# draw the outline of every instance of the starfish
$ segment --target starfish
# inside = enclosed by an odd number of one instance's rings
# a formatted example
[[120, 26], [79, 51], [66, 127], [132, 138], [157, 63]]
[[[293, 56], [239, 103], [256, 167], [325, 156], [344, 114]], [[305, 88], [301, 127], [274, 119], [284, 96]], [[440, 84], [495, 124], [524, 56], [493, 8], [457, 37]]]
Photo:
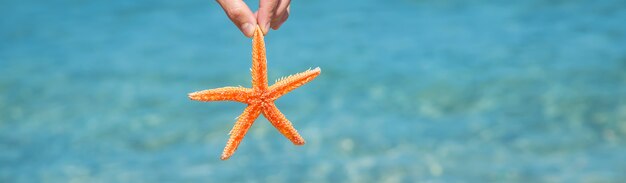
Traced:
[[252, 46], [252, 65], [251, 69], [252, 81], [252, 88], [236, 87], [225, 87], [194, 92], [188, 95], [191, 100], [195, 100], [207, 102], [212, 101], [234, 101], [248, 104], [242, 114], [238, 117], [236, 122], [229, 134], [230, 136], [221, 156], [221, 160], [225, 160], [232, 156], [241, 142], [248, 130], [259, 115], [263, 114], [274, 127], [295, 145], [303, 145], [305, 142], [291, 123], [279, 110], [274, 103], [276, 99], [312, 80], [322, 72], [319, 67], [312, 69], [277, 80], [272, 86], [268, 86], [266, 56], [264, 38], [260, 28], [257, 26], [253, 37]]

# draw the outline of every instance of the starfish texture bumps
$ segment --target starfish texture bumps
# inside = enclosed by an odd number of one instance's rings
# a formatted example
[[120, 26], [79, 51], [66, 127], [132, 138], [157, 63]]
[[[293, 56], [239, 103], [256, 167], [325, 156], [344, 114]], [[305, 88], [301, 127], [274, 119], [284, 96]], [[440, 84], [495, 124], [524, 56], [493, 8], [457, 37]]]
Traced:
[[237, 119], [236, 123], [230, 132], [230, 137], [225, 147], [221, 156], [222, 161], [228, 159], [235, 151], [241, 142], [248, 130], [259, 115], [263, 114], [274, 127], [287, 138], [296, 145], [302, 145], [306, 142], [298, 133], [291, 123], [279, 110], [273, 102], [283, 95], [303, 85], [312, 80], [321, 73], [320, 67], [295, 74], [279, 80], [272, 86], [268, 86], [265, 46], [263, 34], [257, 25], [252, 42], [252, 66], [251, 70], [252, 80], [252, 88], [236, 87], [225, 87], [195, 92], [189, 94], [189, 99], [207, 102], [212, 101], [234, 101], [244, 103], [248, 105]]

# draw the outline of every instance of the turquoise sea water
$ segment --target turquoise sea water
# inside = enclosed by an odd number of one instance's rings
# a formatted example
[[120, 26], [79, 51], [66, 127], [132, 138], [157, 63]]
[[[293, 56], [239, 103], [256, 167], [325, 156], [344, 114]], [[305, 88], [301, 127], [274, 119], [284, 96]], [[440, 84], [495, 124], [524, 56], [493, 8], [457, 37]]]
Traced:
[[266, 38], [270, 80], [320, 66], [323, 72], [317, 79], [279, 99], [277, 105], [308, 142], [303, 146], [294, 146], [261, 117], [256, 121], [236, 153], [227, 161], [218, 160], [229, 131], [244, 105], [230, 102], [201, 103], [187, 99], [188, 92], [225, 86], [250, 86], [251, 42], [237, 31], [214, 1], [150, 1], [0, 0], [0, 173], [0, 182], [402, 182], [621, 182], [626, 178], [626, 3], [619, 0], [581, 1], [449, 1], [433, 0], [293, 1], [292, 15], [279, 31], [272, 31]]

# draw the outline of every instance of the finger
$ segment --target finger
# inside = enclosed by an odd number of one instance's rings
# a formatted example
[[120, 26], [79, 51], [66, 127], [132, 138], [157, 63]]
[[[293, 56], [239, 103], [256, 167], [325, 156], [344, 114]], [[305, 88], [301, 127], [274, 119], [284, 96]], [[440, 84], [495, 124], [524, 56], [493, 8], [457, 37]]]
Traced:
[[287, 13], [287, 10], [290, 4], [290, 0], [280, 0], [280, 1], [276, 9], [275, 13], [275, 17], [282, 17], [283, 15], [283, 14]]
[[258, 12], [257, 21], [261, 28], [264, 34], [267, 34], [269, 30], [271, 21], [275, 15], [275, 12], [277, 8], [279, 1], [280, 0], [260, 0], [260, 3]]
[[272, 29], [276, 30], [277, 29], [286, 21], [289, 15], [289, 12], [290, 0], [281, 0], [276, 10], [275, 16], [272, 20], [271, 25]]
[[271, 28], [275, 30], [279, 29], [282, 25], [288, 18], [290, 13], [289, 14], [289, 9], [287, 6], [287, 9], [285, 13], [281, 16], [280, 17], [273, 20], [271, 24]]
[[216, 0], [224, 10], [227, 15], [230, 19], [240, 30], [244, 35], [248, 37], [252, 37], [257, 23], [255, 17], [249, 7], [241, 0]]
[[272, 22], [271, 24], [271, 28], [275, 30], [279, 29], [282, 25], [288, 18], [290, 14], [289, 6], [288, 5], [285, 11], [280, 17], [276, 17]]

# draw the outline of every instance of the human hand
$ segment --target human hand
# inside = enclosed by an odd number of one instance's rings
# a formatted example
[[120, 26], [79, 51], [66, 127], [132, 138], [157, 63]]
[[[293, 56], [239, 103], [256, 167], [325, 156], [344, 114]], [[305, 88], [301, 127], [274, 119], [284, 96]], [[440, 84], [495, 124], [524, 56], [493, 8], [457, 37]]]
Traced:
[[277, 30], [287, 19], [289, 15], [289, 10], [290, 0], [259, 0], [259, 8], [257, 12], [253, 13], [243, 0], [217, 0], [217, 1], [231, 20], [240, 30], [246, 37], [252, 37], [255, 31], [256, 25], [259, 25], [264, 34], [268, 33], [270, 28]]

